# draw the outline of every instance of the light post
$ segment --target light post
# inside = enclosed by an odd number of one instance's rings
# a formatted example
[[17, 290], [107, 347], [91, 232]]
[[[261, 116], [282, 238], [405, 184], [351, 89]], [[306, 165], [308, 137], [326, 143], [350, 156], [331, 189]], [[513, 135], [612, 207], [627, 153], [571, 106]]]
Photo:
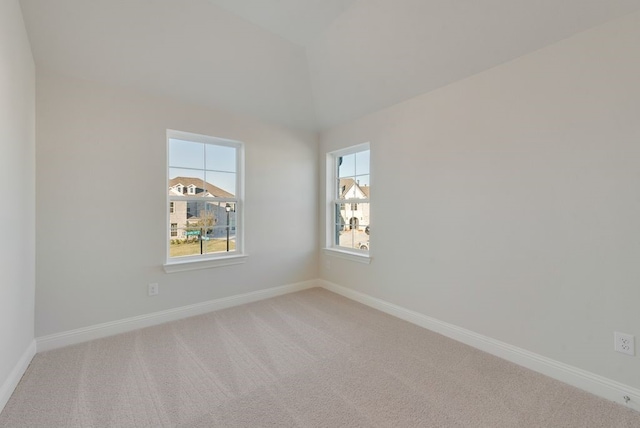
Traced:
[[200, 242], [200, 254], [203, 254], [203, 230], [201, 226], [199, 238]]
[[225, 209], [226, 213], [226, 239], [227, 237], [226, 244], [226, 251], [229, 252], [229, 247], [230, 221], [230, 215], [231, 207], [229, 203], [226, 203]]

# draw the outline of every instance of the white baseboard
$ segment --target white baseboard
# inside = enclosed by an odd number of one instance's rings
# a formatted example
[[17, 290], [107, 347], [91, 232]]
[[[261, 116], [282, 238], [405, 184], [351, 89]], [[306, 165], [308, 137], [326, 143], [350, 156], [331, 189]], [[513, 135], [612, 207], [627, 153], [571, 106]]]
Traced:
[[316, 279], [232, 296], [172, 309], [95, 325], [36, 338], [37, 352], [41, 352], [135, 330], [214, 311], [299, 291], [317, 286]]
[[0, 413], [1, 413], [14, 391], [36, 353], [36, 341], [33, 339], [5, 381], [0, 388]]
[[[425, 315], [324, 280], [318, 280], [319, 285], [328, 290], [381, 311], [471, 346], [514, 363], [609, 400], [619, 403], [633, 409], [640, 411], [640, 389], [635, 388], [590, 372], [554, 360], [451, 324], [429, 317]], [[628, 403], [624, 397], [629, 397]]]

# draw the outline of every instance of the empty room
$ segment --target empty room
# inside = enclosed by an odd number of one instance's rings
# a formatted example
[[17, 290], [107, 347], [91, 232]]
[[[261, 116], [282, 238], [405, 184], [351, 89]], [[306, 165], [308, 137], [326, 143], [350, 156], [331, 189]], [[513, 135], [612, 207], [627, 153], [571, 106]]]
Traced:
[[0, 0], [0, 182], [6, 194], [0, 216], [0, 427], [640, 427], [640, 363], [634, 337], [640, 333], [640, 0]]

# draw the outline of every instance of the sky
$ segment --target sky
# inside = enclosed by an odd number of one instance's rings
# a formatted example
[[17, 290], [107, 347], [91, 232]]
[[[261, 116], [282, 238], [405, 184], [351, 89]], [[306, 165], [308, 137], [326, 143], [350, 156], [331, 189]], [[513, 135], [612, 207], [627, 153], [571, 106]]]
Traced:
[[339, 159], [338, 174], [339, 178], [352, 178], [362, 186], [370, 186], [370, 150], [366, 150], [343, 156], [341, 157], [342, 163]]
[[236, 195], [237, 170], [236, 151], [234, 147], [201, 143], [169, 138], [169, 179], [181, 176], [199, 178], [232, 194]]

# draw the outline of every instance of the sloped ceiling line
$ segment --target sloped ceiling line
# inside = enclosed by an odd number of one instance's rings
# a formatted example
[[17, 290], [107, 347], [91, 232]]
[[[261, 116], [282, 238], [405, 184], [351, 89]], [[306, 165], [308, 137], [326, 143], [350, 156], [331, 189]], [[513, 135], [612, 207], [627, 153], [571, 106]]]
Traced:
[[252, 116], [293, 128], [321, 130], [349, 121], [488, 69], [620, 16], [640, 10], [640, 0], [409, 0], [130, 0], [126, 2], [107, 0], [20, 0], [37, 67], [79, 78], [127, 87]]

